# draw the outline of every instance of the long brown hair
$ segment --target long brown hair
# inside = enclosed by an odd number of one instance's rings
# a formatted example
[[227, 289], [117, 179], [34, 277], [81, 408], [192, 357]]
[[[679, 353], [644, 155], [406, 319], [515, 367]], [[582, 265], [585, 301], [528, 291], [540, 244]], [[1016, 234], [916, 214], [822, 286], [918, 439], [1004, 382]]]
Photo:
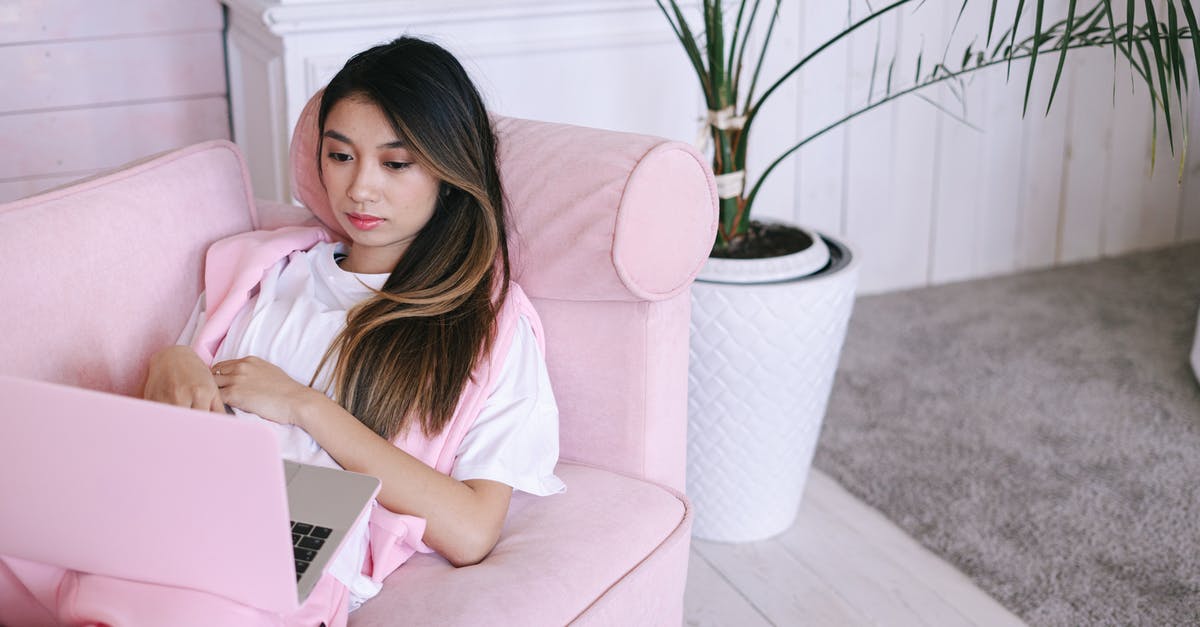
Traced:
[[[389, 441], [416, 423], [428, 437], [439, 433], [451, 419], [474, 368], [493, 346], [497, 314], [507, 294], [509, 268], [503, 195], [495, 161], [496, 141], [483, 100], [460, 63], [447, 51], [431, 42], [404, 37], [353, 56], [325, 88], [319, 111], [319, 132], [323, 142], [326, 118], [335, 104], [348, 97], [364, 97], [382, 110], [416, 162], [441, 181], [437, 204], [430, 220], [415, 237], [379, 292], [347, 312], [347, 325], [328, 348], [317, 373], [332, 359], [334, 399], [364, 424]], [[318, 168], [321, 162], [321, 148], [318, 144]]]

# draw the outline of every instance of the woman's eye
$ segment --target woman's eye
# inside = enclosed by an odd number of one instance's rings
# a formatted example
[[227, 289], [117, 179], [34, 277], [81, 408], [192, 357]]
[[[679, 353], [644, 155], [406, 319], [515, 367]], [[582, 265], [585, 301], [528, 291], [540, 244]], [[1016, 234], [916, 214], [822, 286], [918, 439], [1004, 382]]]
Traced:
[[400, 162], [390, 161], [384, 163], [384, 166], [389, 169], [396, 170], [403, 170], [409, 167], [412, 164], [408, 162]]
[[350, 155], [344, 153], [334, 152], [330, 152], [327, 156], [331, 159], [338, 162], [345, 162], [351, 159]]

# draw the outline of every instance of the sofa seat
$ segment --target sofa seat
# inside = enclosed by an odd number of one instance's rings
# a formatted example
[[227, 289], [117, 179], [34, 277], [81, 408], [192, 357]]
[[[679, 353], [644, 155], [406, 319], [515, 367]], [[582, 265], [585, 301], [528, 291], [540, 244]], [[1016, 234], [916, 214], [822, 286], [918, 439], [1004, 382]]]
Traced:
[[[691, 512], [683, 496], [658, 484], [585, 465], [561, 462], [555, 472], [569, 486], [565, 493], [541, 498], [515, 493], [501, 539], [489, 557], [478, 565], [456, 569], [437, 554], [416, 555], [386, 580], [383, 593], [350, 616], [352, 627], [392, 625], [406, 616], [419, 616], [421, 625], [564, 625], [574, 621], [604, 623], [608, 593], [620, 588], [622, 598], [637, 586], [637, 580], [659, 566], [673, 563], [680, 551], [687, 553]], [[637, 624], [659, 624], [661, 599], [646, 598], [635, 604], [646, 621]], [[470, 603], [448, 604], [445, 599], [470, 599]], [[652, 595], [661, 598], [663, 590], [657, 588]], [[633, 514], [638, 524], [627, 524]]]

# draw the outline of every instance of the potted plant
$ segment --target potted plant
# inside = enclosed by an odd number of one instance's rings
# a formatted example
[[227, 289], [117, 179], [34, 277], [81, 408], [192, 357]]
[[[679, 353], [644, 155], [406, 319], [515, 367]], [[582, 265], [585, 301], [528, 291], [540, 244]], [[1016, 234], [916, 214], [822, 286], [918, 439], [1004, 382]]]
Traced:
[[[1066, 18], [1048, 21], [1046, 0], [1019, 0], [1014, 16], [999, 15], [999, 0], [991, 0], [988, 24], [977, 25], [983, 46], [973, 44], [937, 59], [898, 59], [878, 65], [877, 80], [884, 92], [793, 144], [750, 181], [745, 170], [751, 135], [763, 104], [811, 61], [859, 30], [908, 5], [919, 8], [924, 0], [895, 0], [852, 22], [794, 63], [784, 74], [759, 82], [782, 0], [701, 1], [699, 28], [694, 27], [676, 0], [655, 0], [679, 40], [700, 83], [708, 109], [706, 121], [720, 200], [720, 224], [708, 263], [693, 288], [693, 319], [689, 398], [688, 494], [696, 505], [695, 536], [726, 541], [758, 540], [786, 530], [794, 520], [817, 440], [852, 305], [858, 272], [852, 251], [845, 243], [795, 225], [754, 221], [751, 213], [763, 183], [778, 165], [813, 140], [867, 112], [902, 97], [946, 82], [959, 82], [972, 73], [1018, 60], [1029, 61], [1024, 83], [1026, 112], [1038, 62], [1056, 67], [1047, 107], [1052, 106], [1068, 51], [1080, 48], [1112, 48], [1114, 59], [1123, 58], [1148, 87], [1156, 128], [1161, 110], [1173, 151], [1181, 116], [1177, 116], [1187, 84], [1189, 60], [1200, 66], [1200, 29], [1190, 0], [1168, 0], [1164, 11], [1156, 0], [1120, 3], [1098, 0], [1082, 11], [1075, 0], [1066, 0]], [[746, 56], [753, 33], [758, 34], [757, 54]], [[897, 76], [913, 76], [912, 82], [898, 85]], [[962, 0], [960, 20], [970, 0]]]

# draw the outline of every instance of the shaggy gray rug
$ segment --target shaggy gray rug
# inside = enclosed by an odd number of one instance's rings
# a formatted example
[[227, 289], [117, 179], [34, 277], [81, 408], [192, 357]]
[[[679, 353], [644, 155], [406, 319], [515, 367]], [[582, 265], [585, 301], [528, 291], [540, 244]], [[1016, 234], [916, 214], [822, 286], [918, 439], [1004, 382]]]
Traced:
[[1032, 625], [1200, 625], [1200, 389], [1187, 364], [1200, 300], [1200, 244], [1187, 244], [1156, 251], [1018, 275], [860, 298], [856, 304], [814, 464], [972, 578], [983, 589]]

